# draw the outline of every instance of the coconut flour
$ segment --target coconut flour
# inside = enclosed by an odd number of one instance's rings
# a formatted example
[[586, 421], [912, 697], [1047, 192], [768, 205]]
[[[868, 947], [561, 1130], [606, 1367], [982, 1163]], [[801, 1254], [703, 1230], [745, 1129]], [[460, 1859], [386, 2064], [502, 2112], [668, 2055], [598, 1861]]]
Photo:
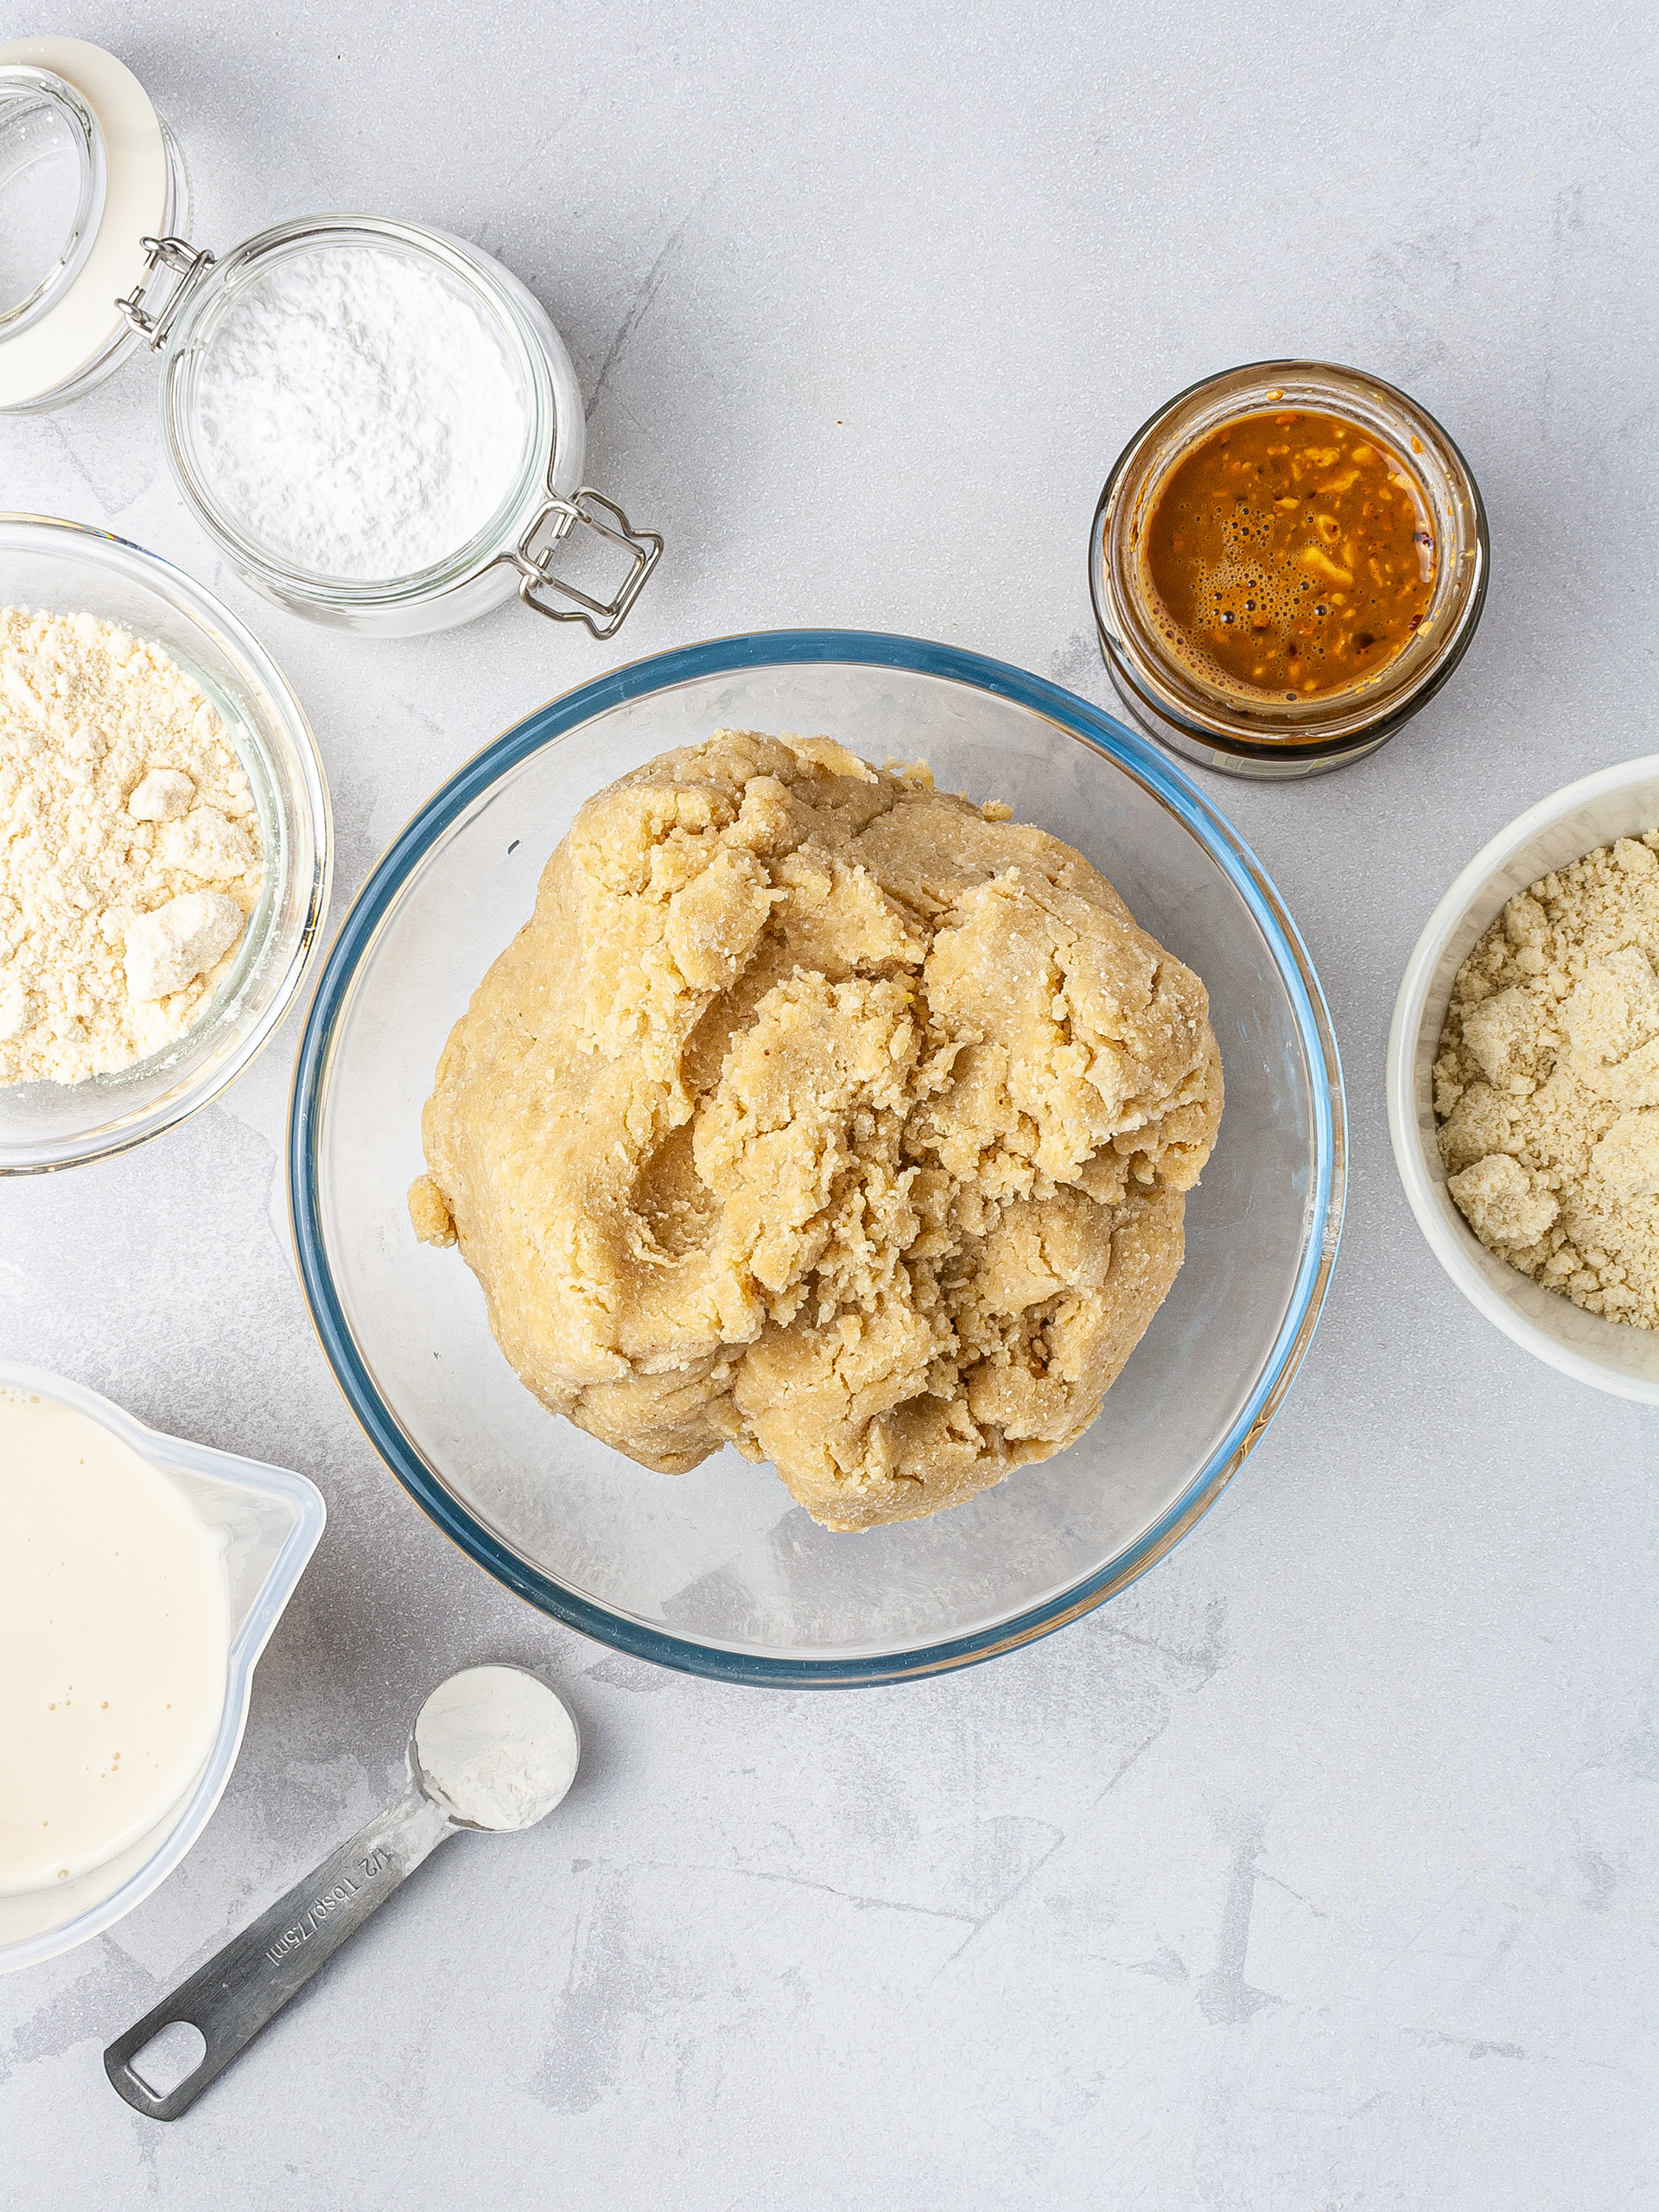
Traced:
[[118, 1071], [162, 1049], [184, 1033], [210, 1002], [257, 898], [263, 875], [259, 831], [248, 781], [222, 721], [197, 684], [159, 650], [94, 617], [0, 609], [0, 1085], [43, 1078], [66, 1084]]
[[1598, 849], [1513, 897], [1458, 972], [1436, 1063], [1434, 1102], [1450, 1192], [1483, 1243], [1533, 1279], [1597, 1314], [1659, 1330], [1659, 830]]

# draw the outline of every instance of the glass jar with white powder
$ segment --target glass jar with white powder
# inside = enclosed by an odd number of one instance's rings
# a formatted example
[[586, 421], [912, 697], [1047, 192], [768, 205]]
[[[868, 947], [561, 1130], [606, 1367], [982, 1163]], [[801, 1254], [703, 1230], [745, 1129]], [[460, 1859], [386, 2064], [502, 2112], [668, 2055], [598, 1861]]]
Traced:
[[[162, 310], [163, 422], [170, 461], [186, 496], [225, 555], [257, 589], [296, 611], [342, 627], [385, 635], [446, 628], [490, 610], [514, 594], [551, 619], [583, 620], [601, 638], [619, 627], [662, 550], [659, 537], [633, 531], [621, 511], [582, 484], [585, 413], [573, 365], [545, 310], [505, 269], [458, 237], [388, 219], [356, 215], [285, 222], [236, 247], [220, 261], [185, 271], [180, 289]], [[606, 601], [557, 582], [551, 551], [579, 524], [609, 542], [628, 563], [621, 587]]]
[[[168, 458], [182, 495], [230, 563], [265, 596], [308, 617], [358, 632], [402, 636], [454, 626], [518, 595], [534, 611], [609, 639], [625, 619], [663, 550], [659, 536], [633, 529], [621, 508], [582, 481], [585, 414], [570, 357], [542, 305], [504, 266], [463, 239], [430, 227], [369, 215], [328, 215], [281, 223], [217, 257], [166, 229], [138, 237], [139, 201], [126, 190], [103, 194], [100, 238], [120, 238], [128, 290], [102, 297], [119, 326], [115, 358], [142, 341], [162, 356], [162, 415]], [[0, 409], [59, 404], [88, 385], [57, 373], [85, 334], [66, 327], [76, 299], [87, 308], [84, 274], [71, 301], [54, 306], [49, 272], [45, 302], [9, 319], [0, 297]], [[111, 70], [143, 95], [111, 57], [79, 41], [36, 39], [11, 50], [14, 68], [47, 73], [86, 115], [88, 157], [118, 168], [81, 85], [100, 87]], [[559, 547], [577, 532], [599, 540], [619, 579], [607, 599], [559, 578]], [[0, 235], [39, 195], [39, 165], [0, 160]], [[0, 156], [9, 111], [0, 101]]]

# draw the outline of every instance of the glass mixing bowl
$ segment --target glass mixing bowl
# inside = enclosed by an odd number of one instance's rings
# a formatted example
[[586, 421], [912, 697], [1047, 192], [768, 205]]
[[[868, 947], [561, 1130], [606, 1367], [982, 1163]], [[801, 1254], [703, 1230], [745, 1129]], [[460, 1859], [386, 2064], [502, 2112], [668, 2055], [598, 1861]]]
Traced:
[[[1263, 1432], [1309, 1343], [1334, 1260], [1343, 1206], [1344, 1121], [1339, 1061], [1317, 977], [1279, 896], [1230, 826], [1152, 745], [1053, 683], [956, 649], [876, 634], [809, 631], [726, 639], [664, 654], [613, 672], [540, 709], [483, 751], [429, 802], [380, 861], [326, 963], [297, 1063], [289, 1146], [298, 1262], [322, 1344], [354, 1412], [397, 1478], [438, 1525], [495, 1577], [562, 1621], [634, 1656], [728, 1680], [771, 1684], [851, 1684], [906, 1679], [992, 1656], [1071, 1620], [1122, 1588], [1166, 1552], [1206, 1510]], [[488, 966], [528, 917], [543, 863], [587, 797], [654, 755], [725, 727], [830, 735], [873, 760], [927, 758], [941, 785], [998, 799], [1078, 846], [1116, 884], [1140, 920], [1204, 978], [1225, 1065], [1228, 1099], [1216, 1150], [1187, 1205], [1186, 1264], [1092, 1427], [1071, 1449], [936, 1517], [848, 1536], [819, 1529], [766, 1467], [725, 1451], [678, 1478], [646, 1471], [545, 1410], [519, 1382], [491, 1337], [478, 1284], [458, 1256], [416, 1245], [404, 1201], [423, 1167], [419, 1113], [447, 1034]]]
[[332, 850], [328, 804], [321, 765], [302, 709], [274, 664], [245, 626], [210, 594], [158, 556], [118, 537], [73, 522], [16, 514], [0, 515], [0, 605], [68, 614], [86, 611], [159, 645], [197, 682], [224, 720], [250, 780], [261, 827], [266, 880], [229, 976], [204, 1017], [167, 1049], [118, 1072], [67, 1085], [43, 1082], [0, 1086], [0, 1174], [50, 1170], [114, 1154], [173, 1127], [221, 1092], [257, 1053], [289, 1006], [302, 978], [326, 905]]

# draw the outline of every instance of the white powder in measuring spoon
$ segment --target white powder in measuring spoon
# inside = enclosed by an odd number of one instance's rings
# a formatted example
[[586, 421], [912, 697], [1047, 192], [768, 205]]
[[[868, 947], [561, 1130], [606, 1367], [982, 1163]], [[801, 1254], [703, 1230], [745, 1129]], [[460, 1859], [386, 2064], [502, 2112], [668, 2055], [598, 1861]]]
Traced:
[[516, 1667], [495, 1665], [465, 1669], [440, 1685], [425, 1701], [416, 1719], [413, 1745], [427, 1794], [452, 1815], [486, 1829], [518, 1830], [534, 1825], [564, 1796], [575, 1774], [580, 1743], [574, 1721], [556, 1694], [537, 1677]]
[[527, 420], [520, 375], [485, 312], [444, 270], [393, 248], [331, 246], [298, 255], [278, 264], [241, 291], [213, 333], [200, 371], [196, 399], [200, 448], [213, 490], [246, 535], [305, 573], [357, 581], [391, 581], [412, 575], [452, 556], [486, 524], [509, 493], [523, 460]]

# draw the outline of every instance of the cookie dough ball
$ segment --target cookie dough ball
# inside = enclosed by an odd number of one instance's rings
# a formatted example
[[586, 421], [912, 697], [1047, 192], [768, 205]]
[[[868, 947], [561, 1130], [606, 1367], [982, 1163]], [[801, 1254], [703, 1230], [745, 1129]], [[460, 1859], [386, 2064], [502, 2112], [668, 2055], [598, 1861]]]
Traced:
[[506, 1357], [543, 1403], [650, 1468], [681, 1472], [726, 1443], [774, 1465], [792, 1493], [827, 1528], [856, 1530], [957, 1503], [1081, 1436], [1167, 1291], [1182, 1259], [1184, 1199], [1215, 1142], [1224, 1086], [1203, 984], [1137, 926], [1110, 885], [1073, 849], [934, 787], [925, 767], [878, 772], [833, 742], [726, 732], [649, 764], [588, 802], [543, 872], [533, 917], [491, 969], [445, 1047], [423, 1125], [429, 1170], [410, 1195], [415, 1224], [428, 1242], [459, 1240]]

